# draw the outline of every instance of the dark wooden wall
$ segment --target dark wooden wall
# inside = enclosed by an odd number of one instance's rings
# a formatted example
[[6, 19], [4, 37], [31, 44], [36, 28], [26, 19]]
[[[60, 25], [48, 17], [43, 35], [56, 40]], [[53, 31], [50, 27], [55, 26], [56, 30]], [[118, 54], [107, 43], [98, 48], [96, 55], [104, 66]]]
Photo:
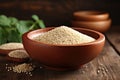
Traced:
[[16, 17], [20, 19], [30, 19], [30, 18], [32, 14], [35, 14], [39, 15], [40, 18], [44, 20], [46, 25], [49, 26], [67, 25], [70, 25], [70, 22], [72, 18], [72, 14], [74, 11], [85, 10], [98, 10], [105, 11], [109, 12], [113, 22], [113, 25], [119, 25], [120, 23], [120, 0], [0, 0], [0, 14], [4, 14], [8, 16], [12, 16]]

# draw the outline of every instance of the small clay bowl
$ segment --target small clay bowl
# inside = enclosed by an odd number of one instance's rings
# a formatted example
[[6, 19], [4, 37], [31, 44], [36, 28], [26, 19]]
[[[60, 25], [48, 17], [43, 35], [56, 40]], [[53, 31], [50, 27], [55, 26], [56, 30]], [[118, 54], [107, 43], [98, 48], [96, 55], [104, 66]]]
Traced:
[[95, 41], [87, 43], [80, 44], [74, 45], [60, 45], [48, 44], [41, 42], [33, 40], [33, 36], [34, 37], [42, 33], [44, 33], [50, 30], [54, 29], [54, 27], [49, 27], [51, 28], [47, 28], [35, 30], [28, 32], [24, 34], [23, 34], [22, 38], [24, 47], [25, 49], [28, 53], [32, 59], [37, 61], [41, 64], [48, 69], [57, 70], [72, 70], [80, 68], [81, 66], [89, 62], [95, 58], [95, 57], [99, 55], [99, 54], [102, 50], [104, 45], [105, 39], [104, 35], [101, 33], [93, 30], [81, 28], [72, 28], [80, 32], [88, 35], [96, 39]]
[[8, 55], [9, 52], [16, 50], [23, 50], [23, 48], [19, 48], [17, 49], [0, 49], [0, 54], [3, 55]]
[[111, 24], [111, 19], [107, 19], [109, 20], [99, 21], [73, 21], [71, 22], [72, 26], [80, 27], [84, 28], [91, 29], [101, 32], [105, 32], [110, 28]]
[[29, 58], [15, 58], [7, 56], [5, 57], [6, 59], [7, 60], [11, 62], [14, 62], [21, 63], [29, 61]]
[[107, 20], [109, 18], [109, 14], [107, 12], [99, 11], [78, 11], [73, 13], [74, 20], [79, 21], [100, 21]]

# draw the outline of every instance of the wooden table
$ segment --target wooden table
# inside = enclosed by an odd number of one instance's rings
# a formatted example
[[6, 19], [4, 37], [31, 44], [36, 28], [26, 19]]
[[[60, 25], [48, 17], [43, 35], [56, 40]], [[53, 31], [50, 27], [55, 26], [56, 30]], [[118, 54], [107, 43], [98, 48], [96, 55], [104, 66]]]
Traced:
[[103, 50], [99, 56], [93, 60], [82, 67], [81, 69], [73, 71], [61, 71], [63, 72], [47, 70], [38, 68], [33, 71], [32, 72], [33, 76], [30, 76], [26, 74], [22, 73], [21, 74], [15, 73], [12, 71], [7, 71], [5, 67], [7, 63], [9, 65], [13, 65], [16, 63], [12, 63], [5, 60], [3, 56], [0, 56], [0, 80], [120, 80], [120, 49], [120, 26], [117, 27], [113, 26], [112, 26], [110, 30], [106, 33], [105, 34], [106, 38], [106, 42]]

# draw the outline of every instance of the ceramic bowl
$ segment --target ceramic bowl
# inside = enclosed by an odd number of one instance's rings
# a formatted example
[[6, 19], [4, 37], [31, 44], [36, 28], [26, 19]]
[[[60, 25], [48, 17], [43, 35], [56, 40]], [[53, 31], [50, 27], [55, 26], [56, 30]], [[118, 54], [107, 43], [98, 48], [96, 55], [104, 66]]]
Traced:
[[74, 20], [81, 21], [100, 21], [105, 20], [109, 18], [109, 13], [101, 11], [78, 11], [73, 13]]
[[8, 55], [8, 53], [14, 50], [22, 50], [24, 48], [19, 48], [17, 49], [0, 49], [0, 54], [3, 55]]
[[102, 33], [92, 30], [81, 28], [72, 28], [78, 31], [88, 35], [96, 39], [95, 41], [87, 43], [74, 45], [58, 45], [48, 44], [41, 42], [33, 40], [33, 36], [34, 37], [41, 34], [42, 33], [44, 33], [54, 28], [55, 27], [50, 27], [48, 28], [40, 29], [31, 31], [24, 34], [22, 37], [24, 47], [32, 59], [37, 61], [45, 67], [49, 69], [58, 70], [68, 70], [77, 69], [81, 67], [83, 65], [89, 62], [95, 58], [101, 51], [104, 45], [105, 39], [104, 35]]
[[109, 20], [99, 21], [74, 21], [70, 22], [72, 23], [72, 26], [80, 27], [85, 28], [91, 29], [101, 32], [105, 32], [110, 28], [111, 24], [111, 19], [107, 19]]
[[17, 58], [9, 57], [8, 55], [4, 58], [7, 60], [11, 62], [22, 63], [28, 62], [29, 60], [29, 58], [23, 58], [25, 59]]

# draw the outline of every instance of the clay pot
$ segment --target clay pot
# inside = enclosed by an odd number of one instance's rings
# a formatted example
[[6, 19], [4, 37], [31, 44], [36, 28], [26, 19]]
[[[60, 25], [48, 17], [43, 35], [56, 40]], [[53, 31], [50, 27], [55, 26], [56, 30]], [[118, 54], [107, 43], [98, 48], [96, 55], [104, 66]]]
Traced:
[[79, 21], [100, 21], [107, 20], [109, 18], [109, 14], [107, 12], [95, 11], [78, 11], [73, 13], [74, 20]]
[[109, 13], [101, 11], [76, 11], [78, 12], [74, 12], [73, 15], [73, 19], [71, 23], [71, 26], [79, 27], [95, 30], [101, 32], [105, 32], [110, 28], [112, 20], [111, 22], [111, 19], [109, 17]]
[[43, 42], [36, 41], [32, 38], [40, 34], [48, 31], [54, 28], [52, 27], [49, 28], [47, 28], [35, 30], [25, 33], [22, 37], [23, 43], [25, 49], [28, 53], [32, 59], [37, 61], [45, 67], [49, 69], [56, 70], [71, 70], [80, 68], [81, 66], [89, 62], [99, 55], [103, 48], [105, 40], [105, 38], [103, 34], [97, 31], [87, 29], [79, 28], [73, 28], [76, 30], [83, 33], [88, 35], [96, 39], [95, 41], [87, 43], [80, 44], [74, 45], [56, 45], [43, 43]]
[[78, 27], [91, 29], [101, 32], [106, 32], [110, 27], [111, 23], [111, 19], [107, 19], [109, 20], [99, 21], [74, 21], [70, 22], [72, 23], [72, 26], [74, 26]]
[[0, 49], [0, 54], [3, 55], [8, 55], [9, 52], [16, 50], [23, 50], [23, 48], [19, 48], [17, 49]]

